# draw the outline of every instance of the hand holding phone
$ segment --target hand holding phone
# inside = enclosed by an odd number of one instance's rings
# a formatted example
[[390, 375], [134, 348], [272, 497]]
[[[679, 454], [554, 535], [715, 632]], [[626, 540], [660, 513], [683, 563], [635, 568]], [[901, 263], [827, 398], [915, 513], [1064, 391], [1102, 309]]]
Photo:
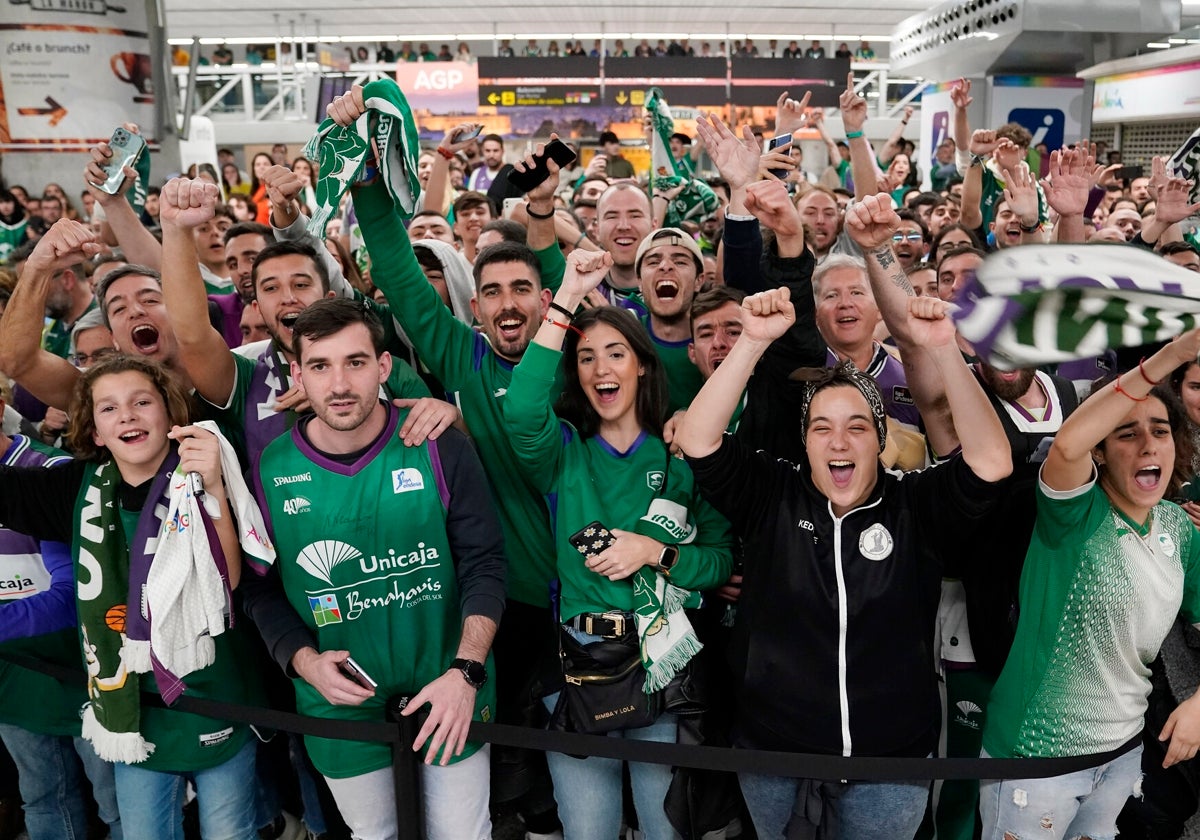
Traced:
[[109, 161], [101, 166], [105, 177], [104, 182], [92, 182], [93, 186], [109, 195], [116, 195], [125, 179], [125, 168], [133, 166], [147, 148], [144, 139], [138, 134], [123, 127], [117, 127], [108, 143], [111, 153]]
[[454, 144], [463, 144], [475, 139], [482, 133], [483, 125], [478, 123], [457, 126], [452, 130], [448, 140]]
[[545, 145], [542, 153], [534, 156], [534, 167], [523, 172], [514, 169], [508, 176], [509, 184], [523, 193], [529, 192], [547, 179], [550, 175], [547, 160], [552, 160], [560, 169], [570, 165], [577, 158], [572, 149], [560, 140], [554, 139]]
[[375, 691], [378, 686], [377, 682], [371, 678], [353, 658], [349, 656], [339, 665], [339, 670], [348, 678], [359, 684], [368, 690]]
[[593, 521], [568, 538], [570, 543], [586, 558], [591, 558], [600, 554], [612, 544], [615, 538], [607, 528], [598, 521]]
[[[793, 140], [793, 135], [789, 133], [774, 136], [768, 143], [767, 152], [774, 151], [780, 147], [790, 144]], [[769, 174], [781, 180], [786, 180], [790, 170], [784, 169], [774, 168], [768, 170]]]

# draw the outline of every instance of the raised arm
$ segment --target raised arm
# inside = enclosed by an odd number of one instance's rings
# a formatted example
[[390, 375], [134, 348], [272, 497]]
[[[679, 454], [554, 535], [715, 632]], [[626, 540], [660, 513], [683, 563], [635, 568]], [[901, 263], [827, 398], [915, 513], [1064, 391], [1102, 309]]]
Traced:
[[971, 136], [969, 143], [970, 163], [964, 176], [961, 209], [961, 223], [969, 228], [974, 229], [983, 224], [981, 206], [982, 196], [983, 158], [992, 153], [999, 143], [993, 130], [977, 130]]
[[913, 114], [914, 109], [910, 106], [905, 106], [903, 117], [880, 151], [879, 157], [880, 163], [886, 166], [893, 160], [900, 150], [905, 130]]
[[1086, 483], [1092, 476], [1092, 450], [1111, 433], [1128, 413], [1135, 402], [1146, 398], [1156, 383], [1163, 380], [1182, 364], [1195, 360], [1200, 349], [1200, 328], [1189, 332], [1166, 345], [1140, 365], [1138, 370], [1125, 373], [1089, 397], [1063, 423], [1055, 437], [1042, 469], [1042, 479], [1051, 489], [1063, 491], [1075, 489]]
[[42, 402], [65, 411], [69, 408], [79, 373], [69, 362], [41, 348], [41, 339], [45, 315], [45, 306], [51, 281], [58, 272], [93, 256], [104, 249], [88, 226], [62, 218], [43, 236], [28, 259], [0, 321], [0, 368]]
[[[1164, 178], [1158, 186], [1155, 213], [1144, 225], [1141, 234], [1143, 242], [1152, 247], [1170, 241], [1178, 241], [1182, 238], [1180, 228], [1178, 223], [1200, 211], [1200, 203], [1192, 204], [1188, 202], [1192, 181], [1175, 178]], [[1162, 166], [1162, 158], [1155, 158], [1155, 166]]]
[[1016, 168], [1004, 170], [1006, 181], [1004, 191], [1005, 200], [1018, 218], [1022, 231], [1022, 244], [1045, 244], [1045, 237], [1040, 227], [1039, 197], [1037, 187], [1037, 182], [1026, 163], [1021, 160]]
[[674, 442], [690, 459], [704, 457], [717, 450], [734, 411], [740, 402], [747, 383], [757, 364], [772, 342], [784, 334], [796, 320], [789, 290], [785, 287], [747, 297], [743, 302], [742, 333], [726, 357], [690, 404], [686, 419], [676, 431]]
[[1055, 241], [1062, 243], [1084, 243], [1086, 239], [1086, 221], [1084, 215], [1087, 206], [1091, 184], [1089, 174], [1094, 165], [1094, 158], [1090, 158], [1087, 153], [1075, 150], [1054, 150], [1050, 156], [1048, 177], [1041, 181], [1048, 205], [1057, 213], [1059, 218], [1055, 230]]
[[160, 198], [160, 221], [163, 232], [164, 271], [162, 279], [164, 302], [169, 320], [179, 346], [180, 360], [201, 397], [216, 406], [228, 404], [236, 379], [236, 368], [233, 355], [220, 333], [209, 323], [207, 294], [199, 269], [193, 229], [213, 217], [219, 196], [217, 186], [204, 181], [177, 178], [164, 185]]
[[[114, 195], [107, 193], [94, 186], [107, 180], [103, 168], [111, 160], [113, 152], [107, 141], [103, 141], [90, 149], [92, 160], [84, 170], [84, 180], [89, 191], [104, 211], [106, 223], [130, 263], [145, 265], [160, 270], [162, 253], [160, 244], [141, 222], [126, 198], [126, 193], [137, 173], [132, 167], [124, 167], [125, 178]], [[139, 133], [138, 126], [127, 122], [123, 127], [132, 133]]]
[[970, 95], [971, 83], [968, 79], [962, 78], [951, 88], [950, 95], [953, 111], [953, 138], [956, 148], [956, 159], [959, 171], [965, 178], [969, 157], [967, 151], [970, 145], [971, 136], [967, 110], [973, 99]]
[[453, 191], [450, 181], [449, 159], [472, 143], [474, 138], [458, 141], [457, 138], [476, 133], [482, 127], [476, 123], [464, 123], [453, 127], [446, 131], [434, 154], [429, 176], [422, 199], [422, 209], [429, 209], [444, 215], [449, 211], [452, 201]]
[[908, 277], [892, 251], [891, 236], [900, 219], [886, 195], [870, 196], [848, 209], [845, 224], [850, 236], [862, 249], [874, 297], [885, 322], [900, 351], [907, 384], [923, 420], [927, 437], [934, 453], [945, 454], [955, 451], [960, 445], [946, 397], [947, 384], [920, 342], [911, 332], [910, 306], [915, 295]]
[[847, 79], [847, 88], [840, 96], [840, 103], [851, 159], [851, 170], [855, 188], [855, 199], [863, 199], [875, 190], [880, 175], [871, 145], [864, 132], [868, 109], [866, 99], [854, 91], [854, 74], [849, 72]]
[[[513, 216], [519, 221], [518, 215], [524, 216], [527, 227], [527, 245], [536, 252], [558, 243], [557, 227], [558, 219], [554, 202], [554, 197], [557, 190], [559, 169], [555, 162], [547, 158], [548, 177], [526, 194], [526, 204], [519, 206]], [[535, 166], [534, 156], [544, 153], [544, 144], [539, 143], [531, 154], [514, 164], [514, 169], [522, 173]], [[556, 134], [551, 134], [551, 140], [558, 139]]]
[[990, 404], [981, 386], [963, 360], [956, 341], [956, 329], [949, 315], [951, 304], [936, 298], [914, 297], [909, 300], [909, 334], [931, 362], [942, 380], [955, 428], [960, 430], [961, 455], [978, 477], [989, 482], [999, 481], [1012, 473], [1011, 450], [996, 411]]

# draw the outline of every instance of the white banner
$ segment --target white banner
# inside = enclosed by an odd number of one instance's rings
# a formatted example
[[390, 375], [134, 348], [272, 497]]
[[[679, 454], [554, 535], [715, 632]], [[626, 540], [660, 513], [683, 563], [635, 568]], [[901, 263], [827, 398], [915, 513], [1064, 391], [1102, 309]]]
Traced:
[[0, 33], [0, 147], [79, 148], [109, 137], [114, 128], [124, 122], [133, 122], [152, 130], [154, 120], [153, 55], [147, 31], [146, 4], [140, 0], [111, 5], [103, 0], [32, 0], [27, 4], [8, 3], [5, 7], [5, 27]]
[[1200, 61], [1176, 66], [1096, 78], [1091, 112], [1094, 122], [1118, 122], [1130, 120], [1181, 118], [1200, 114]]

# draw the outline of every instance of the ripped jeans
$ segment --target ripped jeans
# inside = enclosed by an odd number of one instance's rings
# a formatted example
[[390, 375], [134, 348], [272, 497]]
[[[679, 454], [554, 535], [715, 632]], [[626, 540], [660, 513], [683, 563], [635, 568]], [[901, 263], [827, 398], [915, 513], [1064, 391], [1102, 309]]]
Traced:
[[981, 780], [980, 807], [983, 827], [982, 840], [1005, 840], [1006, 835], [1017, 840], [1074, 840], [1079, 837], [1094, 840], [1112, 840], [1116, 835], [1116, 819], [1130, 796], [1140, 796], [1142, 747], [1140, 745], [1115, 759], [1097, 767], [1051, 778], [1023, 780]]

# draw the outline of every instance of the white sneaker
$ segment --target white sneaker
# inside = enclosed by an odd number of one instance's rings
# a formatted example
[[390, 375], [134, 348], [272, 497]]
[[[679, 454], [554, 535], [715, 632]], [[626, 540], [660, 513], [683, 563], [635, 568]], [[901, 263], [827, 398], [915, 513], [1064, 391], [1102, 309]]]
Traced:
[[557, 831], [547, 834], [543, 834], [528, 832], [525, 833], [525, 840], [564, 840], [562, 831]]

